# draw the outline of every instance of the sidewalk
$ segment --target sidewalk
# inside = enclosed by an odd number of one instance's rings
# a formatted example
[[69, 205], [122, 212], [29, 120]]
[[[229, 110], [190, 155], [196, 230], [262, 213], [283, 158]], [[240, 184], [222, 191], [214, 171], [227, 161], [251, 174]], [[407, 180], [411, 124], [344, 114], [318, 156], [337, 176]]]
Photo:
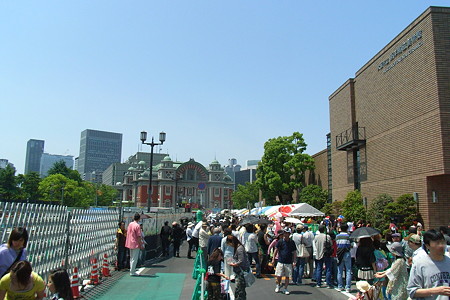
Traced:
[[137, 277], [131, 277], [128, 272], [123, 272], [113, 271], [112, 276], [103, 280], [101, 284], [83, 293], [85, 299], [111, 300], [136, 299], [143, 299], [143, 297], [150, 297], [154, 299], [174, 300], [183, 299], [191, 299], [195, 283], [191, 275], [193, 270], [194, 260], [186, 257], [188, 243], [184, 242], [180, 250], [180, 258], [175, 257], [157, 258], [146, 262], [145, 267], [140, 268], [138, 272], [141, 276]]

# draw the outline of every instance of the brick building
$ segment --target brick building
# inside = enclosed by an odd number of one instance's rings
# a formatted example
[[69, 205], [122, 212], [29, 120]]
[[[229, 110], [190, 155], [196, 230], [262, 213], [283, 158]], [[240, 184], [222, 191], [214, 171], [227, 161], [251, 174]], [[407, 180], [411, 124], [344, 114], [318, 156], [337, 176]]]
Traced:
[[[226, 174], [220, 163], [215, 160], [206, 168], [201, 164], [192, 159], [186, 162], [178, 162], [172, 161], [170, 157], [166, 156], [161, 162], [152, 168], [152, 193], [151, 198], [152, 200], [151, 207], [189, 207], [194, 208], [203, 207], [209, 209], [218, 209], [231, 208], [232, 204], [231, 199], [234, 183], [230, 176]], [[123, 182], [120, 186], [122, 193], [122, 201], [131, 202], [140, 207], [146, 207], [148, 198], [149, 170], [146, 165], [145, 161], [141, 161], [129, 168], [123, 177]]]
[[329, 97], [330, 121], [330, 131], [327, 149], [314, 156], [319, 167], [307, 177], [312, 182], [322, 181], [322, 188], [329, 187], [333, 201], [344, 200], [348, 192], [354, 189], [359, 189], [369, 202], [377, 196], [384, 193], [391, 195], [394, 199], [403, 194], [414, 194], [418, 200], [418, 207], [424, 219], [425, 227], [430, 228], [450, 224], [450, 23], [450, 8], [440, 7], [430, 7], [379, 52]]

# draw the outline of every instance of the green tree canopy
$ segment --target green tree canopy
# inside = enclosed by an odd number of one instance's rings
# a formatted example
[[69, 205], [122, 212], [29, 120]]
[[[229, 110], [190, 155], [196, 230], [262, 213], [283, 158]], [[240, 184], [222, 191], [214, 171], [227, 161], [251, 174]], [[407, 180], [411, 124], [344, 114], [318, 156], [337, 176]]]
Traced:
[[282, 203], [292, 202], [293, 191], [302, 187], [304, 180], [304, 174], [306, 170], [314, 168], [314, 161], [310, 155], [302, 153], [306, 150], [306, 144], [303, 138], [303, 135], [298, 132], [295, 132], [290, 136], [281, 137], [269, 139], [264, 145], [264, 154], [257, 170], [257, 178], [256, 182], [268, 204], [275, 204], [275, 198], [278, 197]]
[[346, 220], [350, 220], [356, 222], [360, 220], [365, 220], [366, 218], [366, 214], [365, 207], [364, 207], [361, 193], [357, 190], [355, 190], [348, 193], [345, 200], [343, 201], [342, 206], [342, 211], [344, 216]]
[[23, 199], [27, 199], [31, 201], [33, 201], [40, 200], [39, 185], [41, 180], [40, 175], [36, 172], [31, 172], [28, 174], [19, 174], [17, 177], [17, 181], [20, 187], [21, 187], [20, 191], [20, 195], [19, 198]]
[[93, 204], [95, 199], [95, 191], [92, 186], [92, 184], [82, 181], [80, 183], [74, 180], [68, 178], [61, 174], [55, 174], [47, 177], [42, 180], [39, 185], [39, 191], [41, 194], [43, 200], [56, 204], [61, 204], [72, 207], [86, 207]]
[[7, 165], [4, 169], [0, 169], [0, 199], [9, 200], [11, 200], [16, 199], [19, 193], [19, 189], [17, 185], [17, 179], [15, 175], [15, 169], [9, 165]]
[[49, 169], [48, 174], [49, 175], [59, 174], [63, 175], [68, 178], [76, 181], [80, 183], [82, 179], [78, 171], [68, 168], [63, 160], [54, 163], [54, 165]]
[[246, 208], [247, 206], [247, 202], [251, 202], [250, 203], [253, 208], [255, 203], [259, 201], [259, 190], [258, 186], [254, 183], [252, 183], [246, 182], [245, 185], [238, 185], [237, 190], [233, 192], [232, 196], [233, 206], [235, 208]]
[[393, 202], [386, 205], [384, 212], [387, 216], [396, 220], [397, 227], [407, 229], [412, 225], [415, 219], [421, 219], [418, 213], [417, 208], [417, 204], [411, 194], [403, 194]]
[[367, 220], [371, 223], [373, 227], [381, 231], [389, 227], [390, 220], [389, 215], [385, 213], [385, 209], [389, 203], [393, 202], [392, 196], [385, 194], [381, 194], [371, 201], [371, 203], [367, 212]]
[[320, 210], [321, 210], [327, 201], [328, 195], [328, 191], [324, 190], [319, 186], [315, 185], [308, 185], [302, 189], [299, 195], [299, 202], [302, 203], [306, 203]]
[[321, 210], [324, 214], [336, 217], [342, 214], [343, 208], [342, 210], [343, 202], [344, 201], [334, 201], [331, 203], [325, 203]]

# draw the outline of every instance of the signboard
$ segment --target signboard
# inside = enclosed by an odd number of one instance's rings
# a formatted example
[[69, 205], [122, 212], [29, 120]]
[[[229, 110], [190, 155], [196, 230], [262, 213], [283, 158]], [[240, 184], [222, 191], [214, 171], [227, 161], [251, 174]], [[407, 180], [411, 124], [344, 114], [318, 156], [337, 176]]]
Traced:
[[206, 188], [206, 183], [202, 182], [198, 183], [198, 189], [201, 190], [205, 190]]

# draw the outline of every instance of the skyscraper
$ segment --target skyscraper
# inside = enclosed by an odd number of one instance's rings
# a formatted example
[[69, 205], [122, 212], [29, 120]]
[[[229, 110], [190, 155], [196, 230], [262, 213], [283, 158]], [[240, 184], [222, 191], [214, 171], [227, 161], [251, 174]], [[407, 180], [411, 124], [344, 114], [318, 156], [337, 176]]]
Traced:
[[30, 139], [27, 143], [26, 160], [25, 165], [25, 169], [24, 173], [27, 174], [31, 172], [35, 172], [39, 173], [40, 169], [40, 163], [41, 159], [44, 149], [44, 145], [45, 141], [41, 140]]
[[117, 163], [121, 162], [122, 138], [122, 134], [118, 133], [108, 132], [88, 129], [81, 132], [80, 147], [80, 151], [78, 161], [78, 171], [84, 178], [86, 174], [94, 172], [100, 174], [105, 170], [113, 163]]
[[41, 159], [40, 169], [40, 173], [41, 177], [45, 177], [48, 175], [48, 171], [52, 168], [55, 163], [60, 161], [64, 161], [66, 165], [69, 169], [73, 169], [74, 161], [74, 157], [70, 155], [54, 155], [56, 154], [43, 153]]

